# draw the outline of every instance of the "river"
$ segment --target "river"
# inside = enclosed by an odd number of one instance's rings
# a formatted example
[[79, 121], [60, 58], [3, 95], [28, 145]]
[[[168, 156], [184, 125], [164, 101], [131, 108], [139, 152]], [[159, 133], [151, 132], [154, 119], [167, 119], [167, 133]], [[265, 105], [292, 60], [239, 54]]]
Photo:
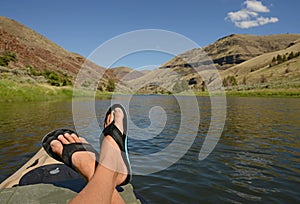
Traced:
[[[132, 182], [136, 191], [150, 203], [296, 203], [300, 203], [300, 146], [300, 98], [227, 97], [227, 112], [225, 124], [222, 134], [213, 151], [203, 160], [198, 159], [199, 153], [211, 122], [211, 101], [209, 97], [197, 97], [198, 105], [196, 109], [190, 103], [191, 97], [180, 97], [180, 103], [172, 96], [138, 96], [131, 97], [128, 105], [129, 125], [128, 129], [129, 143], [129, 150], [131, 155], [134, 175]], [[83, 99], [74, 101], [77, 110], [72, 110], [72, 101], [31, 102], [23, 103], [0, 103], [0, 182], [19, 168], [41, 148], [40, 140], [46, 133], [56, 128], [62, 127], [75, 129], [99, 150], [98, 138], [102, 128], [105, 112], [112, 102], [111, 100], [97, 100], [93, 109], [93, 102]], [[155, 160], [151, 156], [164, 151], [170, 145], [177, 142], [172, 151], [162, 154]], [[186, 138], [190, 137], [191, 144], [178, 142], [177, 137]], [[186, 115], [182, 115], [181, 109], [193, 110]], [[120, 96], [118, 102], [128, 101], [125, 96]], [[193, 114], [198, 114], [199, 107], [200, 120], [194, 119]], [[193, 130], [196, 123], [197, 131]], [[95, 109], [96, 115], [92, 116]]]

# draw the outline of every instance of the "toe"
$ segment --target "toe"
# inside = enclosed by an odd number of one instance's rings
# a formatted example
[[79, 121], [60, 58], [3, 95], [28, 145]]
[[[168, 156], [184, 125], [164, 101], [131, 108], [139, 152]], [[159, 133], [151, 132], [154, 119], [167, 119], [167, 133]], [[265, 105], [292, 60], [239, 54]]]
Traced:
[[57, 155], [62, 155], [63, 146], [61, 142], [57, 140], [53, 140], [52, 142], [51, 140], [50, 146], [53, 152], [59, 154]]
[[116, 109], [115, 107], [114, 114], [117, 115], [122, 118], [124, 117], [124, 113], [123, 113], [122, 109], [117, 107]]
[[75, 143], [75, 140], [73, 136], [72, 137], [73, 133], [72, 135], [68, 133], [65, 133], [64, 136], [68, 141], [70, 143]]
[[75, 143], [82, 143], [82, 142], [79, 138], [75, 133], [72, 133], [71, 136], [73, 139]]
[[84, 143], [88, 143], [86, 139], [81, 137], [78, 138], [79, 142]]
[[122, 121], [124, 117], [124, 114], [121, 108], [116, 108], [114, 111], [115, 122], [116, 121]]
[[107, 118], [104, 124], [104, 127], [106, 127], [113, 122], [114, 118], [114, 111], [112, 111], [107, 117]]
[[116, 108], [114, 112], [115, 124], [121, 132], [123, 135], [124, 130], [123, 126], [123, 122], [124, 114], [121, 108]]
[[57, 137], [59, 141], [63, 144], [70, 144], [70, 143], [65, 136], [61, 135], [60, 135]]

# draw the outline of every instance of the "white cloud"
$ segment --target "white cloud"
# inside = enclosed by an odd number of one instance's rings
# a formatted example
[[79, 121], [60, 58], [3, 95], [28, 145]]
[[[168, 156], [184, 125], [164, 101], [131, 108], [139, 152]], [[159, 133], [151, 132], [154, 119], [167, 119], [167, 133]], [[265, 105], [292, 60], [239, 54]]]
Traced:
[[241, 21], [250, 19], [252, 17], [256, 17], [259, 15], [255, 12], [254, 12], [244, 9], [241, 10], [236, 12], [230, 12], [227, 14], [228, 18], [232, 21]]
[[264, 17], [260, 17], [257, 19], [260, 25], [264, 25], [270, 23], [275, 23], [279, 21], [279, 19], [275, 17], [266, 18]]
[[240, 28], [247, 29], [247, 28], [260, 26], [270, 23], [274, 23], [278, 22], [279, 19], [275, 17], [268, 18], [262, 17], [260, 17], [254, 20], [238, 21], [234, 22], [235, 26], [239, 27]]
[[255, 12], [262, 12], [266, 13], [271, 11], [267, 8], [267, 7], [262, 4], [262, 2], [254, 0], [247, 0], [243, 3], [246, 5], [246, 8]]
[[238, 11], [232, 12], [227, 13], [227, 17], [225, 19], [232, 21], [236, 27], [246, 29], [248, 28], [260, 26], [271, 23], [275, 23], [279, 21], [279, 19], [275, 17], [264, 17], [259, 15], [259, 13], [269, 13], [270, 11], [267, 7], [262, 4], [262, 2], [255, 0], [246, 0], [242, 5], [246, 7]]

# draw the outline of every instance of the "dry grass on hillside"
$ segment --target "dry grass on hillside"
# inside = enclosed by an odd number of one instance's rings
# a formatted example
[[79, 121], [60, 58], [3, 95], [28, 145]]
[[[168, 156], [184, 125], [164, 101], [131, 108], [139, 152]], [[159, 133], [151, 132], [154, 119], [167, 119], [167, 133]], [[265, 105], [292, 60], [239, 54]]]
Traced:
[[264, 54], [249, 60], [245, 62], [228, 69], [221, 72], [221, 76], [224, 78], [228, 76], [232, 76], [236, 77], [238, 84], [242, 84], [246, 79], [246, 84], [253, 84], [262, 82], [266, 77], [265, 82], [287, 81], [291, 81], [291, 80], [295, 81], [300, 78], [300, 57], [285, 62], [277, 65], [271, 66], [273, 58], [279, 55], [286, 55], [292, 52], [295, 53], [300, 52], [300, 42], [288, 48], [274, 52]]

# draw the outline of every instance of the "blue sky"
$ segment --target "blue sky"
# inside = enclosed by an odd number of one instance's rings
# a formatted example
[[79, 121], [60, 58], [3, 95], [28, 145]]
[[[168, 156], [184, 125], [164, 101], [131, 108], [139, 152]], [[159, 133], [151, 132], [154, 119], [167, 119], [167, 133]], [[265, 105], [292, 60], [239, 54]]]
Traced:
[[[54, 0], [49, 1], [31, 0], [22, 1], [20, 0], [10, 0], [1, 2], [0, 15], [14, 19], [43, 35], [67, 50], [78, 53], [86, 57], [95, 49], [103, 43], [118, 35], [128, 32], [141, 29], [162, 29], [178, 33], [194, 41], [202, 47], [214, 42], [220, 38], [233, 33], [243, 33], [248, 34], [263, 35], [283, 33], [300, 33], [300, 16], [299, 11], [300, 5], [300, 1], [296, 0], [150, 0], [113, 0], [109, 1], [83, 0], [64, 1]], [[171, 57], [167, 55], [151, 54], [148, 53], [148, 57], [140, 55], [128, 57], [129, 58], [121, 60], [115, 65], [127, 65], [135, 68], [152, 64], [159, 64], [163, 63]]]

